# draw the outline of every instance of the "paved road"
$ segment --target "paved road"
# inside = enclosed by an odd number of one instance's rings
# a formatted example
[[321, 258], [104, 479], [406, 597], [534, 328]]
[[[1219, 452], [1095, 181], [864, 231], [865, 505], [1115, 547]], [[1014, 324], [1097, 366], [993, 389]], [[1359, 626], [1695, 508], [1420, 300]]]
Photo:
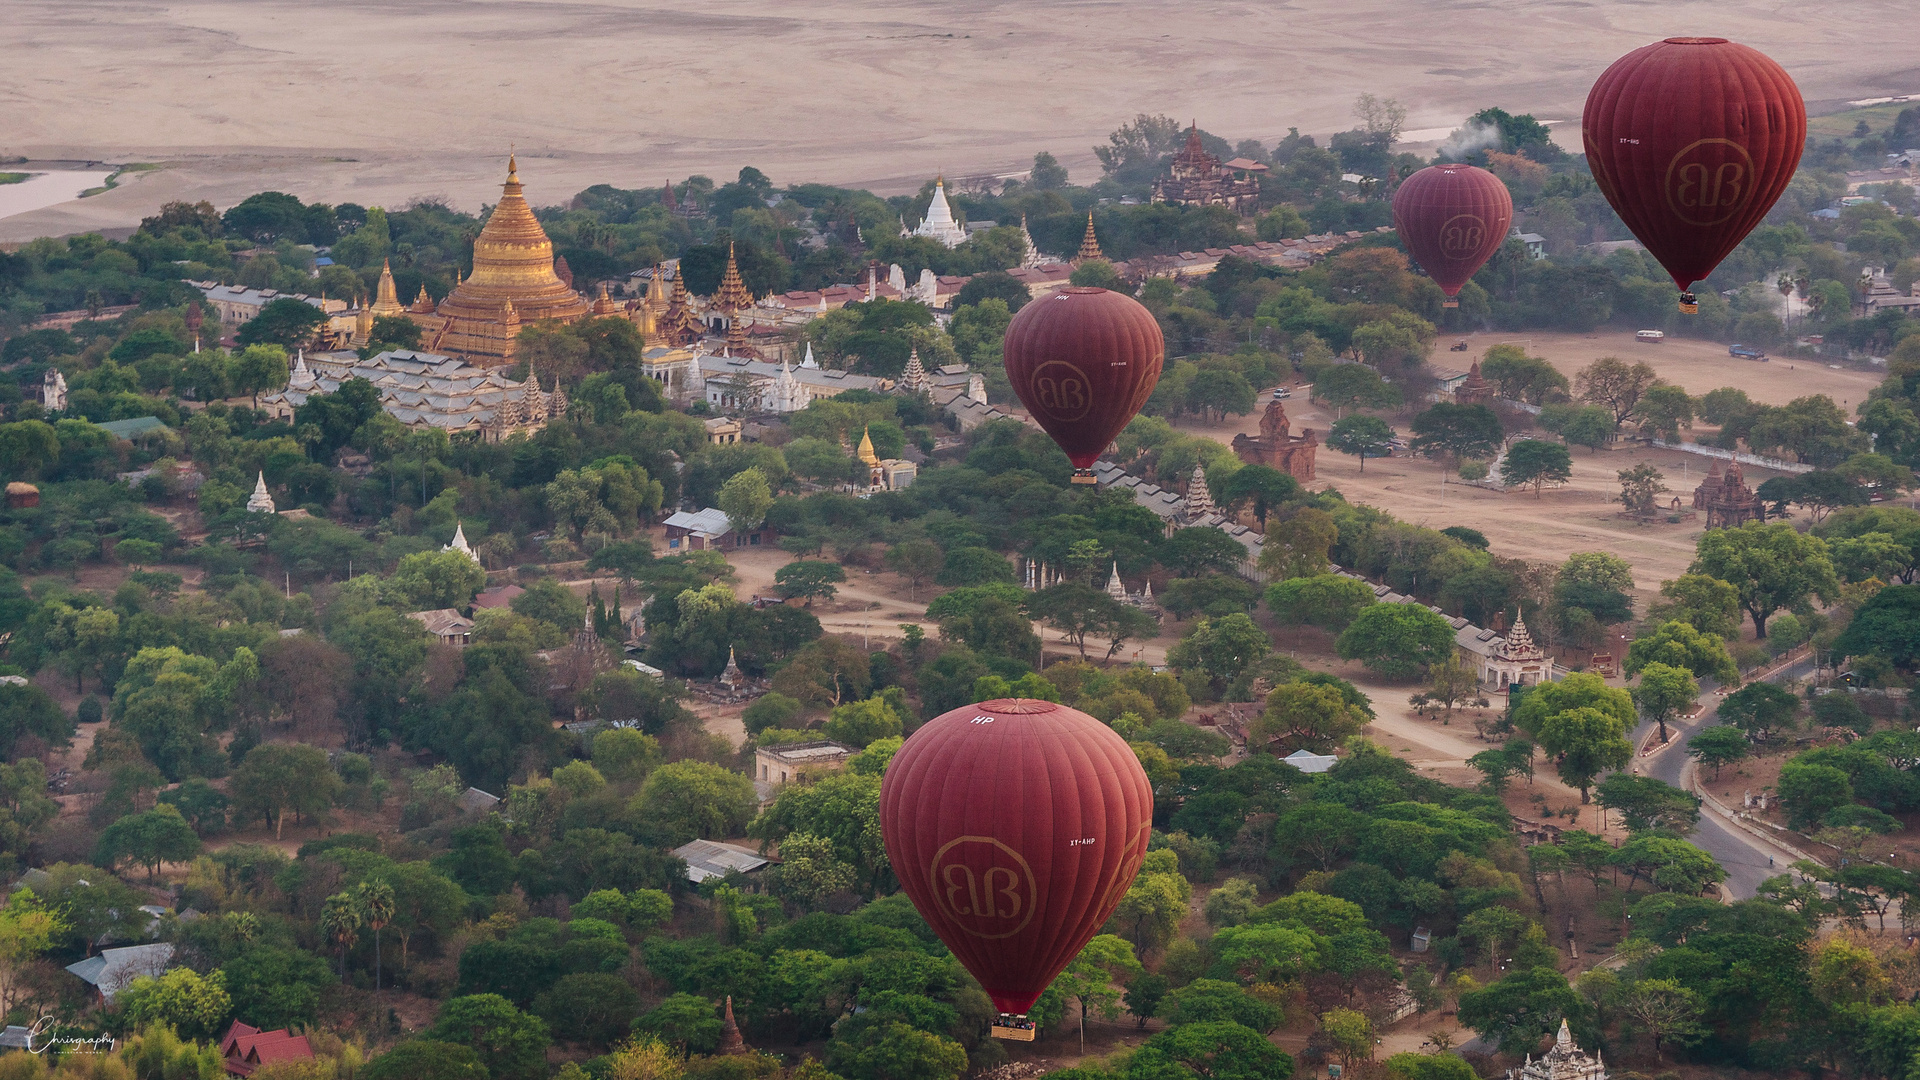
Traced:
[[[1789, 851], [1731, 824], [1708, 807], [1703, 807], [1699, 826], [1687, 839], [1713, 856], [1728, 873], [1725, 885], [1735, 899], [1751, 899], [1764, 879], [1782, 873], [1796, 858]], [[1710, 687], [1701, 697], [1705, 709], [1693, 721], [1668, 727], [1675, 744], [1648, 758], [1635, 759], [1638, 771], [1678, 787], [1686, 788], [1684, 773], [1692, 760], [1686, 756], [1686, 745], [1696, 732], [1718, 723], [1717, 708], [1720, 698]], [[1784, 681], [1805, 676], [1811, 669], [1811, 661], [1802, 661], [1775, 674], [1773, 681]], [[1653, 725], [1643, 723], [1633, 736], [1636, 748], [1642, 744]]]

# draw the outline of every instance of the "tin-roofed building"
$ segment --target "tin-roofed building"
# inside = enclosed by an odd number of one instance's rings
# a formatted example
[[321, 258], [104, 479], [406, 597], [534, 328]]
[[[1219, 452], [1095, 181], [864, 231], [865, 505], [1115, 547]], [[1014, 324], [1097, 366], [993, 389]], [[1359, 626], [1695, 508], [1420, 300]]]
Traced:
[[688, 879], [696, 884], [712, 879], [725, 877], [731, 872], [750, 874], [768, 865], [770, 861], [751, 849], [735, 845], [705, 840], [695, 840], [673, 850], [672, 854], [686, 862]]

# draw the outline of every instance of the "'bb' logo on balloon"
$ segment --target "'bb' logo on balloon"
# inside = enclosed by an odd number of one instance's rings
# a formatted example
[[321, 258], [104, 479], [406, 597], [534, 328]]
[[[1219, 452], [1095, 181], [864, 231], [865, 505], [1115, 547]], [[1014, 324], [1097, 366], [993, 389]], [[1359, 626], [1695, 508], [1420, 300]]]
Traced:
[[1482, 218], [1472, 214], [1459, 214], [1448, 220], [1442, 227], [1439, 234], [1439, 242], [1442, 254], [1449, 259], [1468, 259], [1478, 256], [1486, 236], [1486, 224]]
[[1036, 884], [1030, 865], [1017, 851], [993, 837], [968, 835], [959, 837], [942, 846], [933, 859], [931, 873], [938, 904], [967, 934], [992, 939], [1011, 937], [1025, 928], [1036, 910]]
[[1715, 225], [1730, 218], [1746, 204], [1751, 193], [1752, 161], [1746, 149], [1730, 139], [1713, 138], [1698, 140], [1676, 154], [1668, 166], [1665, 183], [1667, 202], [1675, 214], [1688, 223], [1698, 225]]
[[1039, 408], [1053, 418], [1065, 421], [1077, 420], [1088, 412], [1091, 404], [1089, 383], [1084, 374], [1074, 365], [1061, 361], [1050, 361], [1043, 364], [1035, 371], [1032, 383]]

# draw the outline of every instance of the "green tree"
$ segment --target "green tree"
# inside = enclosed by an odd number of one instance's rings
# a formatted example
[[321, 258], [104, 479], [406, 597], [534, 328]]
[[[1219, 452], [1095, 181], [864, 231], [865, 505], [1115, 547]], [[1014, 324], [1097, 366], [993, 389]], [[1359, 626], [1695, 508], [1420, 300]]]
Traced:
[[1746, 684], [1723, 699], [1718, 708], [1719, 717], [1757, 741], [1768, 742], [1774, 731], [1793, 728], [1801, 702], [1798, 696], [1774, 684], [1756, 681]]
[[796, 560], [777, 569], [775, 573], [776, 590], [783, 599], [804, 598], [809, 608], [816, 598], [832, 599], [836, 593], [835, 584], [846, 581], [845, 571], [841, 564], [816, 560]]
[[1314, 382], [1311, 393], [1312, 398], [1324, 403], [1343, 415], [1347, 409], [1364, 408], [1388, 408], [1401, 403], [1400, 390], [1385, 381], [1372, 368], [1358, 364], [1334, 364], [1323, 369]]
[[361, 914], [352, 901], [352, 897], [345, 893], [338, 893], [326, 898], [322, 905], [317, 925], [322, 936], [339, 950], [341, 982], [345, 983], [347, 956], [359, 939], [359, 932], [363, 924]]
[[1658, 625], [1671, 620], [1689, 624], [1702, 633], [1730, 640], [1738, 635], [1741, 616], [1738, 591], [1729, 583], [1701, 574], [1683, 574], [1678, 578], [1663, 583], [1660, 591], [1662, 599], [1648, 609], [1648, 622]]
[[1052, 987], [1076, 1002], [1079, 1008], [1079, 1027], [1082, 1050], [1084, 1055], [1085, 1021], [1090, 1011], [1097, 1009], [1105, 1020], [1117, 1019], [1121, 992], [1113, 983], [1139, 974], [1142, 970], [1131, 943], [1114, 934], [1095, 935], [1055, 980]]
[[129, 983], [115, 996], [128, 1022], [138, 1028], [155, 1023], [164, 1023], [186, 1038], [211, 1040], [218, 1037], [232, 1010], [232, 1000], [226, 989], [224, 972], [216, 970], [204, 976], [186, 967], [175, 967], [158, 976], [140, 976]]
[[1464, 458], [1492, 458], [1500, 452], [1505, 440], [1504, 430], [1496, 414], [1485, 405], [1440, 402], [1414, 417], [1410, 427], [1412, 438], [1410, 445], [1413, 450], [1427, 456], [1448, 455], [1455, 463]]
[[1339, 535], [1339, 529], [1332, 515], [1315, 507], [1301, 507], [1268, 530], [1263, 543], [1260, 565], [1268, 574], [1286, 578], [1313, 576], [1327, 573], [1329, 552]]
[[737, 533], [743, 534], [759, 528], [773, 504], [772, 490], [766, 475], [759, 467], [749, 467], [736, 474], [721, 485], [718, 496], [719, 508], [727, 515], [730, 527]]
[[1653, 465], [1643, 462], [1617, 473], [1621, 488], [1620, 502], [1627, 511], [1642, 517], [1652, 517], [1656, 512], [1656, 497], [1670, 490], [1664, 484], [1664, 475]]
[[130, 858], [147, 869], [149, 881], [157, 881], [161, 862], [187, 862], [201, 852], [201, 840], [175, 806], [162, 803], [143, 813], [120, 818], [102, 832], [96, 847], [95, 859], [100, 865], [111, 868], [123, 859]]
[[1266, 465], [1250, 464], [1236, 470], [1216, 492], [1216, 497], [1223, 506], [1236, 510], [1242, 507], [1249, 507], [1264, 527], [1272, 510], [1299, 497], [1301, 489], [1297, 480], [1292, 476]]
[[1683, 427], [1691, 429], [1695, 413], [1696, 403], [1682, 387], [1663, 383], [1657, 383], [1647, 388], [1636, 409], [1636, 416], [1641, 420], [1641, 433], [1646, 436], [1659, 438], [1671, 443], [1679, 441], [1679, 430]]
[[1698, 824], [1700, 801], [1698, 797], [1653, 778], [1616, 772], [1598, 786], [1595, 800], [1606, 809], [1621, 811], [1630, 832], [1639, 833], [1655, 829], [1677, 834], [1688, 833]]
[[1384, 457], [1391, 453], [1395, 432], [1385, 421], [1369, 415], [1357, 414], [1334, 421], [1326, 440], [1328, 447], [1338, 452], [1359, 457], [1360, 470], [1363, 474], [1367, 457]]
[[250, 750], [233, 776], [231, 787], [235, 814], [241, 818], [259, 817], [274, 827], [276, 839], [281, 836], [287, 812], [292, 811], [297, 819], [305, 814], [316, 813], [327, 808], [340, 784], [339, 776], [328, 766], [325, 753], [316, 747], [303, 745], [263, 744]]
[[1685, 622], [1670, 620], [1660, 624], [1653, 633], [1638, 638], [1630, 645], [1623, 668], [1629, 678], [1656, 662], [1681, 668], [1698, 678], [1714, 678], [1725, 684], [1737, 683], [1739, 676], [1738, 670], [1720, 637], [1702, 632]]
[[1323, 753], [1343, 744], [1365, 726], [1370, 718], [1362, 709], [1348, 703], [1337, 688], [1292, 681], [1277, 687], [1268, 696], [1264, 710], [1248, 729], [1249, 749], [1266, 750], [1276, 741], [1283, 750], [1304, 749]]
[[1370, 669], [1389, 679], [1408, 679], [1452, 656], [1455, 648], [1453, 627], [1445, 618], [1418, 604], [1376, 603], [1362, 607], [1336, 641], [1336, 652], [1344, 659], [1358, 659]]
[[1371, 1060], [1375, 1040], [1372, 1025], [1366, 1014], [1350, 1009], [1337, 1007], [1322, 1014], [1319, 1019], [1322, 1031], [1340, 1055], [1346, 1067], [1351, 1068], [1355, 1060]]
[[1615, 428], [1634, 415], [1648, 389], [1656, 383], [1658, 377], [1652, 366], [1643, 361], [1631, 364], [1614, 357], [1602, 357], [1579, 372], [1575, 379], [1576, 395], [1579, 400], [1605, 408], [1610, 412]]
[[1879, 656], [1896, 665], [1910, 666], [1920, 659], [1920, 585], [1895, 585], [1880, 590], [1861, 606], [1834, 644], [1836, 653], [1853, 656]]
[[1629, 888], [1642, 876], [1661, 889], [1686, 895], [1697, 895], [1706, 888], [1724, 879], [1726, 873], [1707, 853], [1684, 840], [1650, 833], [1633, 837], [1615, 853], [1614, 862], [1630, 872]]
[[1566, 784], [1580, 789], [1583, 803], [1589, 802], [1589, 791], [1596, 776], [1603, 771], [1624, 767], [1632, 758], [1632, 747], [1625, 737], [1630, 727], [1616, 716], [1596, 707], [1584, 706], [1550, 714], [1540, 725], [1539, 738], [1543, 751], [1556, 759], [1557, 772]]
[[396, 912], [396, 892], [392, 885], [382, 880], [361, 881], [353, 891], [352, 898], [356, 913], [362, 924], [374, 932], [375, 978], [375, 993], [381, 989], [382, 955], [381, 944], [382, 931], [393, 922]]
[[664, 846], [673, 847], [698, 838], [737, 836], [752, 818], [757, 801], [751, 782], [744, 776], [705, 762], [684, 761], [667, 764], [654, 771], [633, 802], [632, 812], [656, 831]]
[[365, 1080], [487, 1080], [487, 1071], [478, 1054], [473, 1047], [415, 1037], [399, 1044], [370, 1061], [361, 1073]]
[[1245, 613], [1234, 613], [1218, 619], [1200, 618], [1168, 655], [1168, 664], [1184, 670], [1195, 669], [1205, 672], [1214, 682], [1224, 685], [1231, 682], [1250, 666], [1271, 652], [1271, 641]]
[[1669, 1044], [1687, 1044], [1706, 1034], [1708, 1029], [1700, 1022], [1702, 1004], [1698, 995], [1675, 980], [1647, 978], [1629, 984], [1620, 1004], [1620, 1010], [1650, 1036], [1657, 1060], [1661, 1060], [1663, 1046]]
[[1232, 574], [1246, 557], [1246, 549], [1222, 530], [1202, 527], [1189, 527], [1176, 530], [1161, 546], [1157, 559], [1179, 578], [1195, 578], [1207, 573]]
[[1839, 584], [1824, 540], [1797, 531], [1790, 525], [1749, 522], [1738, 528], [1708, 530], [1699, 540], [1690, 573], [1705, 575], [1730, 583], [1738, 593], [1740, 606], [1753, 621], [1757, 637], [1766, 637], [1766, 621], [1776, 610], [1798, 606], [1814, 596], [1830, 603], [1837, 597]]
[[1750, 756], [1749, 738], [1737, 727], [1725, 724], [1707, 728], [1695, 734], [1688, 744], [1687, 753], [1701, 764], [1713, 768], [1713, 778], [1716, 782], [1723, 766], [1735, 764]]
[[1519, 1054], [1537, 1046], [1540, 1039], [1557, 1029], [1562, 1019], [1579, 1015], [1581, 1000], [1562, 974], [1550, 967], [1538, 967], [1514, 972], [1483, 988], [1461, 994], [1458, 1003], [1459, 1021], [1510, 1054]]
[[1268, 586], [1264, 599], [1269, 609], [1284, 623], [1304, 623], [1335, 631], [1344, 630], [1362, 610], [1377, 602], [1373, 589], [1365, 580], [1332, 574], [1320, 574], [1315, 576], [1290, 578]]
[[1642, 714], [1655, 721], [1663, 744], [1668, 741], [1667, 722], [1693, 706], [1699, 697], [1700, 688], [1690, 672], [1685, 669], [1654, 661], [1640, 670], [1640, 684], [1631, 691]]
[[1571, 478], [1572, 458], [1565, 446], [1543, 440], [1526, 439], [1514, 442], [1508, 449], [1501, 465], [1501, 479], [1506, 487], [1533, 486], [1538, 500], [1545, 483], [1564, 483]]
[[549, 1032], [543, 1021], [518, 1009], [499, 995], [483, 994], [451, 998], [441, 1007], [436, 1023], [423, 1034], [423, 1038], [465, 1046], [477, 1053], [491, 1080], [538, 1080], [546, 1075], [545, 1050], [549, 1042]]
[[1134, 1054], [1128, 1075], [1147, 1077], [1204, 1077], [1210, 1080], [1287, 1080], [1294, 1074], [1293, 1058], [1257, 1032], [1232, 1021], [1211, 1021], [1177, 1026], [1156, 1035]]
[[1776, 791], [1792, 825], [1802, 830], [1814, 827], [1831, 811], [1851, 804], [1854, 799], [1852, 780], [1846, 772], [1832, 765], [1792, 760], [1783, 766], [1776, 785]]
[[1516, 345], [1497, 345], [1488, 349], [1481, 362], [1482, 376], [1498, 385], [1500, 397], [1522, 401], [1538, 406], [1565, 399], [1570, 389], [1570, 382], [1546, 359], [1526, 356], [1524, 349]]
[[235, 333], [235, 341], [243, 347], [276, 346], [281, 349], [282, 375], [284, 380], [284, 350], [307, 343], [327, 318], [318, 307], [305, 301], [283, 296], [269, 301], [256, 315], [241, 326]]
[[415, 552], [404, 556], [394, 574], [386, 584], [386, 590], [396, 605], [412, 611], [465, 607], [486, 583], [485, 571], [473, 559], [458, 551]]
[[902, 735], [903, 720], [885, 698], [876, 697], [835, 707], [822, 729], [827, 738], [864, 748], [877, 740]]
[[622, 1040], [641, 1011], [640, 995], [620, 975], [604, 972], [577, 972], [563, 976], [534, 999], [532, 1012], [547, 1022], [555, 1038], [600, 1047], [608, 1047]]

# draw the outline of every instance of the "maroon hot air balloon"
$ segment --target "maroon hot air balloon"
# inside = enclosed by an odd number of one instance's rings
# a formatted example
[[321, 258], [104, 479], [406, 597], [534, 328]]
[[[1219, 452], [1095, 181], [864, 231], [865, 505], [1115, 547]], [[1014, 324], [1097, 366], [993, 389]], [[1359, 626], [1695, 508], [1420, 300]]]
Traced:
[[1583, 115], [1583, 134], [1589, 165], [1600, 189], [1629, 228], [1671, 275], [1682, 291], [1681, 311], [1697, 311], [1689, 286], [1707, 276], [1765, 216], [1792, 178], [1804, 147], [1807, 122], [1805, 104], [1794, 82], [1778, 64], [1754, 49], [1716, 37], [1675, 37], [1640, 48], [1613, 63], [1591, 89]]
[[1505, 185], [1491, 172], [1460, 163], [1445, 163], [1424, 168], [1407, 178], [1396, 191], [1393, 201], [1394, 226], [1403, 245], [1446, 295], [1445, 307], [1458, 307], [1456, 297], [1462, 286], [1504, 244], [1513, 216], [1512, 199]]
[[1128, 296], [1100, 288], [1068, 287], [1027, 304], [1013, 318], [1004, 336], [1005, 369], [1013, 389], [1038, 423], [1066, 453], [1076, 468], [1073, 483], [1095, 483], [1090, 467], [1148, 399], [1162, 370], [1165, 340], [1152, 314]]
[[1047, 701], [1012, 698], [971, 705], [943, 714], [917, 730], [891, 759], [882, 784], [880, 818], [887, 855], [907, 895], [962, 964], [976, 976], [1002, 1014], [1021, 1016], [1108, 919], [1140, 870], [1151, 831], [1153, 791], [1131, 747], [1112, 729], [1080, 711]]

